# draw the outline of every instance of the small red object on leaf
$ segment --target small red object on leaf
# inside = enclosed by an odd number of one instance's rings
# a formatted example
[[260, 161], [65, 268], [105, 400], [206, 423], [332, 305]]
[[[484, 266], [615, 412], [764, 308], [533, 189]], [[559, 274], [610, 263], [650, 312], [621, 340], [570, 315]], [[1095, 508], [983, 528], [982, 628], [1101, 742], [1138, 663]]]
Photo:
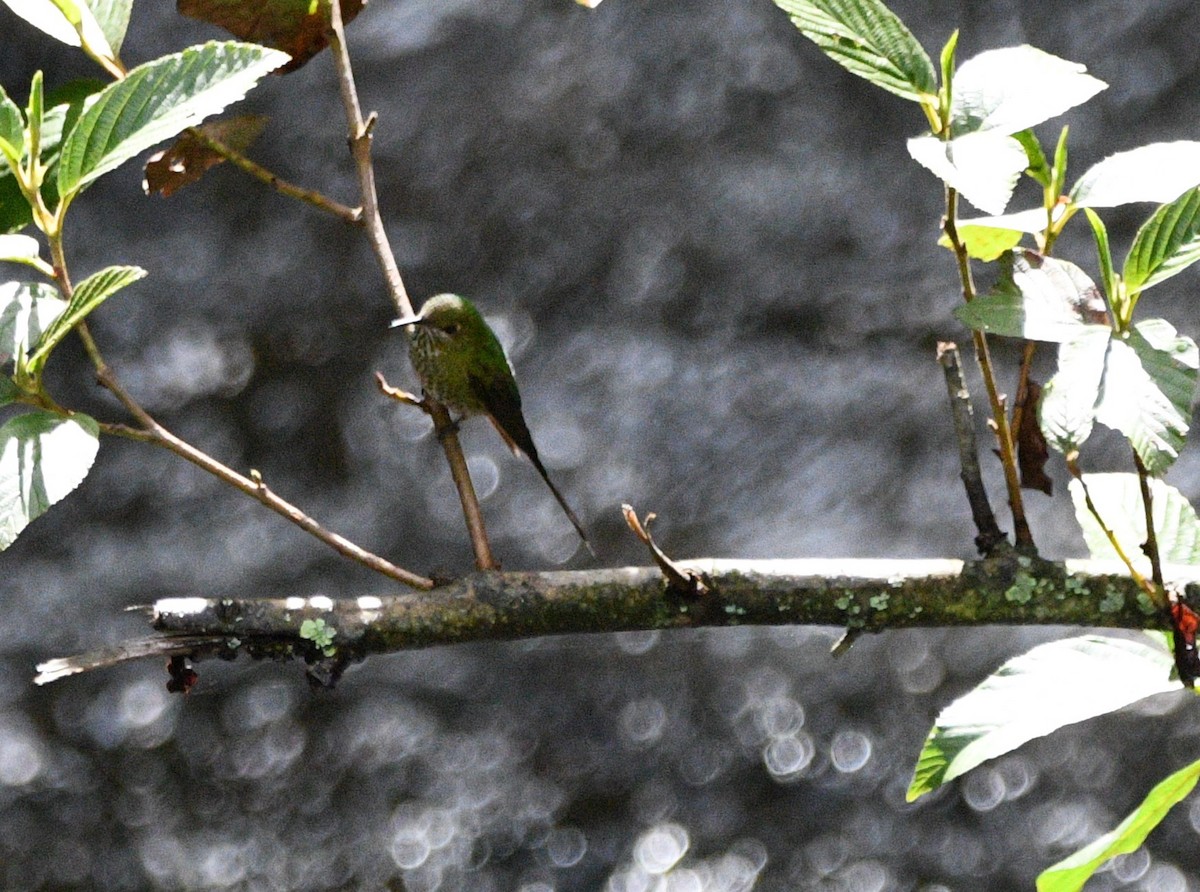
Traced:
[[1200, 654], [1197, 653], [1196, 638], [1197, 631], [1200, 627], [1200, 616], [1190, 606], [1179, 600], [1174, 600], [1170, 606], [1173, 629], [1174, 654], [1176, 669], [1182, 683], [1189, 688], [1194, 687], [1196, 679], [1200, 677]]

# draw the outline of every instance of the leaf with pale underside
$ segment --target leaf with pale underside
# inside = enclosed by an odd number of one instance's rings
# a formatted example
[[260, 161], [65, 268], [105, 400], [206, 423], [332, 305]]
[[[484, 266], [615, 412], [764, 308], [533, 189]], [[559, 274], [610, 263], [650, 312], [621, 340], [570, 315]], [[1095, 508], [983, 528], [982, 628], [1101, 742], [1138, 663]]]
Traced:
[[1130, 203], [1144, 202], [1165, 203], [1174, 201], [1185, 191], [1200, 184], [1200, 141], [1176, 141], [1151, 144], [1109, 156], [1092, 167], [1077, 181], [1070, 194], [1071, 201], [1078, 207], [1112, 207]]
[[24, 358], [37, 343], [47, 329], [66, 311], [67, 303], [56, 288], [47, 284], [19, 282], [0, 282], [0, 363], [19, 356]]
[[[1134, 473], [1096, 473], [1083, 476], [1093, 504], [1128, 556], [1141, 571], [1149, 575], [1150, 563], [1139, 547], [1147, 538], [1140, 479]], [[1156, 478], [1149, 478], [1154, 528], [1161, 559], [1165, 564], [1200, 565], [1200, 522], [1192, 505], [1178, 489]], [[1082, 485], [1074, 479], [1069, 486], [1075, 511], [1090, 557], [1097, 560], [1119, 560], [1119, 556], [1101, 527], [1087, 508]]]
[[922, 749], [907, 795], [909, 802], [981, 764], [1062, 727], [1112, 712], [1152, 695], [1181, 689], [1179, 681], [1170, 679], [1174, 660], [1164, 648], [1138, 640], [1092, 635], [1051, 642], [1012, 659], [968, 693], [941, 711]]
[[94, 419], [79, 413], [68, 418], [42, 411], [35, 411], [16, 416], [0, 427], [0, 550], [6, 549], [27, 525], [76, 488], [89, 472], [98, 450], [98, 425]]
[[1021, 144], [1013, 137], [993, 131], [969, 134], [946, 141], [931, 135], [911, 138], [906, 142], [910, 155], [978, 208], [988, 214], [997, 215], [1004, 212], [1020, 174], [1026, 167], [1027, 157]]

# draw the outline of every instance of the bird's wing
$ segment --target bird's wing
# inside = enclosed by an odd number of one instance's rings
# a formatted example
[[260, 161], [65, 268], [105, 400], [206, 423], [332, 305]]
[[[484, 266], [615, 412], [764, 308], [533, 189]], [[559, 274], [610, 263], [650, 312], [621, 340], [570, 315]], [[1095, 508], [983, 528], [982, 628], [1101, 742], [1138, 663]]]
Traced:
[[523, 416], [519, 393], [512, 378], [489, 381], [468, 372], [468, 381], [473, 394], [485, 408], [493, 424], [504, 441], [515, 454], [523, 453], [534, 461], [535, 465], [540, 464], [531, 434]]

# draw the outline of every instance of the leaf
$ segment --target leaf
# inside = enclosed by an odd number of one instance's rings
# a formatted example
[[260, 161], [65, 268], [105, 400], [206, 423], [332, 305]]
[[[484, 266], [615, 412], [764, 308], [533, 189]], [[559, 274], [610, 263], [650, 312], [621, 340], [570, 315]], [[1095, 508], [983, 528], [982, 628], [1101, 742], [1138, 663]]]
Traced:
[[20, 392], [12, 380], [7, 377], [0, 376], [0, 407], [10, 404], [18, 398]]
[[40, 246], [36, 239], [29, 236], [17, 235], [0, 235], [0, 262], [11, 262], [26, 263], [40, 256]]
[[78, 413], [67, 419], [41, 410], [16, 416], [0, 427], [0, 550], [7, 548], [27, 525], [76, 488], [90, 470], [98, 450], [98, 425], [94, 419]]
[[[978, 225], [960, 220], [956, 226], [956, 230], [970, 257], [986, 262], [991, 262], [1018, 245], [1023, 235], [1022, 230]], [[943, 234], [939, 239], [938, 244], [948, 248], [952, 247], [949, 238]]]
[[907, 795], [909, 802], [979, 765], [1065, 726], [1112, 712], [1152, 695], [1181, 689], [1178, 681], [1171, 680], [1172, 656], [1162, 648], [1136, 640], [1090, 635], [1046, 643], [1010, 660], [970, 692], [946, 707], [939, 715], [920, 754]]
[[[291, 58], [280, 71], [287, 72], [294, 71], [326, 47], [328, 42], [326, 35], [328, 26], [327, 5], [303, 0], [177, 0], [177, 10], [181, 14], [222, 27], [239, 39], [272, 47], [287, 53]], [[355, 18], [364, 6], [364, 0], [345, 0], [341, 4], [343, 22], [347, 24]]]
[[[1044, 472], [1049, 455], [1048, 446], [1040, 426], [1036, 423], [1030, 412], [1022, 415], [1022, 424], [1017, 433], [1017, 453], [1020, 481], [1022, 488], [1040, 491], [1050, 497], [1053, 493], [1053, 480]], [[1031, 409], [1039, 404], [1042, 388], [1031, 376], [1027, 382], [1027, 391], [1024, 408]]]
[[1139, 229], [1125, 263], [1124, 278], [1130, 292], [1138, 292], [1172, 277], [1200, 259], [1200, 189], [1189, 189], [1174, 201], [1159, 208]]
[[[1147, 536], [1139, 478], [1133, 473], [1098, 473], [1084, 475], [1084, 481], [1096, 509], [1134, 564], [1149, 574], [1150, 562], [1139, 549]], [[1200, 522], [1193, 507], [1180, 491], [1159, 479], [1149, 478], [1153, 520], [1161, 558], [1166, 564], [1200, 565]], [[1076, 516], [1091, 557], [1097, 560], [1119, 560], [1118, 555], [1086, 505], [1082, 484], [1073, 479], [1069, 486]]]
[[[1001, 229], [1008, 229], [1024, 233], [1035, 234], [1043, 232], [1048, 224], [1048, 217], [1045, 208], [1038, 207], [1022, 211], [992, 216], [964, 219], [958, 222], [959, 227], [967, 226], [986, 227]], [[1055, 221], [1061, 218], [1064, 209], [1060, 207], [1055, 209], [1054, 217]]]
[[80, 119], [63, 144], [58, 171], [58, 192], [65, 197], [74, 195], [104, 173], [111, 171], [146, 148], [176, 135], [241, 98], [262, 77], [286, 61], [284, 54], [249, 44], [209, 42], [138, 66], [123, 80], [104, 88]]
[[131, 12], [132, 0], [87, 0], [89, 5], [115, 56], [119, 54], [128, 26]]
[[1098, 290], [1083, 270], [1069, 262], [1043, 256], [1034, 251], [1018, 249], [1012, 252], [1008, 270], [993, 292], [958, 307], [954, 313], [963, 323], [974, 329], [1003, 336], [1050, 342], [1065, 342], [1078, 337], [1086, 326], [1107, 323], [1106, 309]]
[[787, 13], [796, 27], [828, 56], [853, 73], [895, 94], [914, 101], [929, 100], [937, 91], [935, 71], [928, 55], [900, 19], [879, 0], [775, 0], [776, 5]]
[[1065, 60], [1027, 45], [983, 52], [962, 64], [954, 78], [951, 108], [952, 133], [956, 136], [967, 133], [993, 131], [1008, 135], [1037, 125], [1091, 98], [1107, 87], [1105, 83], [1087, 74], [1085, 66]]
[[81, 43], [78, 33], [57, 5], [47, 0], [2, 0], [17, 16], [58, 41], [71, 46], [79, 47]]
[[[24, 131], [25, 120], [20, 109], [7, 95], [0, 86], [0, 154], [11, 164], [18, 163], [23, 153]], [[0, 165], [0, 171], [12, 170], [8, 165]]]
[[104, 269], [88, 277], [77, 286], [66, 309], [43, 334], [29, 360], [30, 371], [36, 375], [43, 366], [51, 351], [74, 326], [84, 319], [105, 300], [117, 291], [142, 278], [148, 273], [142, 268], [129, 266], [112, 266]]
[[[144, 190], [148, 194], [158, 193], [166, 197], [183, 187], [200, 179], [207, 170], [225, 161], [225, 156], [211, 149], [187, 131], [172, 146], [152, 156], [145, 166]], [[260, 115], [246, 115], [219, 121], [209, 122], [196, 129], [242, 154], [261, 133], [267, 118]]]
[[1007, 205], [1020, 173], [1025, 169], [1027, 157], [1020, 143], [1012, 137], [994, 132], [979, 132], [944, 141], [930, 134], [909, 139], [907, 144], [910, 155], [981, 210], [989, 214], [1001, 214]]
[[1163, 474], [1177, 458], [1189, 428], [1191, 402], [1200, 363], [1200, 351], [1194, 341], [1185, 336], [1178, 336], [1173, 326], [1163, 320], [1147, 320], [1137, 324], [1125, 337], [1113, 337], [1109, 347], [1099, 401], [1096, 407], [1096, 419], [1126, 436], [1149, 472], [1155, 476]]
[[1152, 144], [1110, 156], [1089, 169], [1075, 185], [1070, 194], [1073, 204], [1082, 207], [1110, 207], [1139, 202], [1167, 203], [1173, 201], [1185, 191], [1200, 184], [1200, 143], [1192, 140]]
[[1114, 306], [1114, 313], [1120, 318], [1127, 318], [1121, 315], [1127, 302], [1125, 294], [1118, 289], [1107, 230], [1102, 220], [1096, 212], [1090, 208], [1085, 208], [1085, 214], [1092, 230], [1097, 250], [1098, 260], [1104, 284], [1104, 292], [1110, 300], [1122, 306]]
[[6, 282], [0, 284], [0, 362], [16, 356], [25, 356], [42, 335], [67, 308], [67, 303], [54, 286], [38, 283]]
[[6, 168], [0, 168], [0, 233], [4, 234], [18, 232], [32, 223], [32, 213], [31, 208], [20, 189], [15, 177], [8, 173]]
[[1158, 826], [1172, 808], [1190, 794], [1200, 778], [1200, 761], [1196, 761], [1174, 773], [1156, 785], [1137, 808], [1126, 817], [1116, 828], [1040, 874], [1036, 886], [1038, 892], [1077, 892], [1102, 864], [1115, 856], [1133, 852], [1141, 846], [1151, 831]]
[[1044, 437], [1059, 452], [1067, 454], [1080, 448], [1092, 433], [1112, 330], [1106, 325], [1090, 325], [1081, 330], [1075, 338], [1060, 344], [1058, 354], [1058, 370], [1044, 388], [1038, 407], [1038, 421]]
[[1020, 142], [1026, 153], [1028, 164], [1025, 173], [1045, 188], [1050, 186], [1052, 179], [1052, 170], [1038, 140], [1032, 130], [1026, 129], [1013, 134], [1014, 138]]

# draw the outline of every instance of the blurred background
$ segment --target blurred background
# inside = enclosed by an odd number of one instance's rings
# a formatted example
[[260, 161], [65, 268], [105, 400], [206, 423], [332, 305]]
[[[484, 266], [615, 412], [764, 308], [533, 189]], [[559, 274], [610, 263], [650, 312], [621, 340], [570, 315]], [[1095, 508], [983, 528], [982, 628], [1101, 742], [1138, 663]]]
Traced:
[[[1038, 871], [1117, 823], [1157, 779], [1200, 755], [1190, 696], [1168, 696], [1027, 746], [914, 805], [903, 802], [914, 759], [937, 711], [1013, 654], [1072, 630], [937, 630], [869, 636], [836, 661], [828, 653], [838, 629], [789, 628], [571, 637], [436, 649], [374, 659], [351, 669], [336, 690], [311, 694], [297, 665], [204, 664], [190, 697], [166, 695], [163, 666], [147, 662], [33, 688], [35, 662], [142, 634], [143, 620], [122, 610], [166, 595], [351, 597], [396, 589], [174, 456], [137, 443], [105, 439], [91, 477], [0, 556], [0, 886], [6, 889], [672, 890], [1029, 890]], [[541, 481], [479, 420], [462, 431], [498, 556], [509, 569], [645, 564], [646, 555], [620, 521], [620, 502], [658, 513], [657, 539], [675, 557], [972, 557], [974, 532], [961, 490], [935, 342], [968, 337], [952, 316], [958, 290], [951, 256], [936, 246], [942, 187], [907, 156], [903, 140], [926, 126], [917, 107], [862, 82], [822, 56], [769, 0], [608, 0], [592, 12], [566, 0], [378, 0], [348, 30], [364, 107], [379, 113], [374, 150], [384, 216], [411, 295], [455, 291], [474, 298], [509, 347], [538, 449], [598, 544], [591, 563]], [[131, 262], [150, 272], [94, 315], [93, 333], [124, 384], [168, 427], [239, 470], [259, 469], [272, 489], [363, 546], [419, 572], [466, 573], [472, 560], [449, 478], [425, 417], [380, 397], [372, 374], [416, 386], [380, 275], [362, 234], [224, 167], [167, 200], [142, 194], [140, 164], [126, 164], [73, 205], [66, 244], [76, 279], [105, 265]], [[1154, 141], [1200, 138], [1200, 8], [1192, 2], [891, 2], [934, 58], [952, 29], [960, 28], [959, 56], [1026, 42], [1085, 65], [1110, 88], [1039, 132], [1045, 145], [1071, 125], [1071, 182], [1105, 155]], [[237, 108], [272, 118], [252, 156], [285, 178], [356, 203], [332, 63], [324, 53], [292, 76], [268, 80]], [[1200, 802], [1180, 805], [1142, 851], [1123, 858], [1088, 889], [1198, 891]], [[0, 7], [0, 83], [21, 104], [38, 67], [51, 85], [102, 72]], [[122, 55], [130, 66], [223, 34], [157, 3], [137, 5]], [[108, 421], [125, 417], [97, 386], [77, 344], [67, 344], [48, 370], [56, 397]], [[1083, 556], [1058, 461], [1055, 496], [1028, 495], [1036, 539], [1047, 557]], [[1157, 288], [1141, 306], [1195, 337], [1200, 327], [1193, 272]], [[1119, 257], [1149, 207], [1104, 212]], [[1125, 470], [1125, 449], [1101, 434], [1084, 463], [1092, 470]], [[1095, 254], [1080, 220], [1056, 249], [1095, 274]], [[1200, 467], [1190, 446], [1168, 479], [1195, 499]], [[997, 345], [1007, 382], [1015, 380], [1014, 352]], [[986, 462], [997, 508], [1003, 504], [995, 462]], [[1039, 201], [1026, 182], [1011, 208]]]

